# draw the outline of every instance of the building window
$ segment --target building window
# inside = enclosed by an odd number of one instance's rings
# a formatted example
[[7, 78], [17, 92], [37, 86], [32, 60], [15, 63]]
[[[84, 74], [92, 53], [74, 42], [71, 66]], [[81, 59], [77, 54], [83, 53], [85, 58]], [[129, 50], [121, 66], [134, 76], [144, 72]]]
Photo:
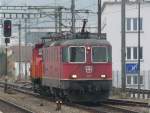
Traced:
[[[143, 59], [143, 47], [140, 47], [140, 54], [139, 55], [140, 59]], [[138, 47], [135, 47], [133, 48], [137, 48], [137, 52], [135, 52], [137, 55], [137, 59], [138, 57]], [[135, 56], [136, 56], [136, 55], [135, 54]]]
[[137, 55], [138, 51], [137, 53], [137, 47], [133, 47], [133, 59], [137, 59], [138, 53]]
[[127, 47], [127, 59], [131, 59], [131, 48], [129, 47]]
[[138, 77], [137, 76], [133, 76], [133, 84], [138, 84]]
[[137, 29], [138, 25], [137, 27], [138, 23], [138, 19], [137, 18], [133, 18], [133, 30], [135, 31], [139, 29]]
[[127, 76], [127, 84], [131, 84], [131, 76]]
[[143, 84], [143, 76], [140, 76], [140, 84]]
[[127, 30], [130, 31], [131, 29], [131, 18], [127, 18]]
[[139, 55], [140, 59], [143, 59], [143, 49], [144, 48], [140, 47], [140, 54]]
[[[138, 76], [133, 76], [133, 83], [134, 85], [138, 84]], [[143, 84], [143, 76], [140, 76], [140, 84]]]
[[[126, 25], [127, 23], [126, 28], [127, 26], [127, 31], [138, 31], [138, 18], [126, 18]], [[143, 18], [140, 18], [140, 30], [143, 30]]]
[[143, 20], [144, 19], [140, 18], [140, 30], [143, 30]]
[[[129, 61], [129, 59], [133, 60], [137, 60], [138, 58], [138, 47], [127, 47], [126, 50], [127, 56], [126, 54], [126, 59], [128, 59]], [[140, 54], [140, 59], [143, 59], [143, 47], [140, 47], [140, 53], [139, 56]]]

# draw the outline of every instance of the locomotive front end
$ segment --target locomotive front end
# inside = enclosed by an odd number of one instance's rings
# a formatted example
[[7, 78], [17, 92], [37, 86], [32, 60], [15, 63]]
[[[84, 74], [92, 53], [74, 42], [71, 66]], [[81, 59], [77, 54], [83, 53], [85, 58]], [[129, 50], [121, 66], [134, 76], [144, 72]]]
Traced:
[[90, 39], [85, 41], [80, 39], [78, 44], [76, 41], [76, 43], [63, 48], [62, 57], [63, 64], [62, 68], [63, 72], [62, 86], [65, 90], [67, 95], [72, 101], [87, 102], [97, 102], [105, 100], [108, 98], [110, 90], [111, 90], [112, 78], [112, 69], [111, 50], [111, 45], [105, 42], [106, 41], [94, 40], [96, 41], [92, 41]]

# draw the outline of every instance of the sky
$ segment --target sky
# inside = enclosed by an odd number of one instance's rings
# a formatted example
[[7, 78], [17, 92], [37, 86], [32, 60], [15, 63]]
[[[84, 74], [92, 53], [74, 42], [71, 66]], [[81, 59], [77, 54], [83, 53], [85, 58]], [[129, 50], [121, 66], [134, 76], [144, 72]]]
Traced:
[[[31, 5], [31, 4], [35, 5], [39, 4], [44, 5], [50, 4], [53, 5], [57, 4], [66, 6], [70, 5], [70, 1], [72, 0], [0, 0], [2, 4], [10, 4], [8, 5], [14, 4], [19, 5], [19, 4], [23, 5], [26, 4]], [[86, 6], [85, 7], [91, 6], [96, 3], [97, 3], [97, 0], [75, 0], [75, 1], [77, 4], [77, 6], [82, 7]], [[102, 2], [107, 1], [113, 1], [111, 0], [102, 0]], [[82, 4], [83, 5], [78, 5], [78, 4]]]

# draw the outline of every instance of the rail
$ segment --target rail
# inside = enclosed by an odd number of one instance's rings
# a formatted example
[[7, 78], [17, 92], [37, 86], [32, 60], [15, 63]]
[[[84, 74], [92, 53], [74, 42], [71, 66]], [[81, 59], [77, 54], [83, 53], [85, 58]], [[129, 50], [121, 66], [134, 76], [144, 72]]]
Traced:
[[[114, 113], [119, 113], [117, 112], [126, 113], [140, 113], [137, 111], [133, 110], [124, 108], [118, 105], [134, 106], [132, 107], [136, 106], [140, 106], [141, 108], [141, 106], [146, 108], [149, 107], [148, 103], [136, 102], [130, 101], [120, 100], [116, 100], [110, 99], [106, 102], [100, 104], [102, 105], [95, 106], [97, 107], [83, 105], [79, 104], [70, 103], [64, 102], [62, 103], [64, 104], [71, 107], [75, 107], [81, 109], [91, 112], [96, 113], [106, 113], [111, 112], [112, 109]], [[38, 95], [40, 94], [33, 93], [33, 92], [30, 87], [28, 88], [24, 85], [20, 85], [13, 83], [13, 84], [8, 83], [8, 87], [20, 92], [29, 94], [37, 97], [38, 98], [46, 99], [47, 100], [52, 101], [54, 102], [55, 100], [44, 96]], [[5, 82], [0, 82], [0, 86], [3, 86], [4, 87]]]

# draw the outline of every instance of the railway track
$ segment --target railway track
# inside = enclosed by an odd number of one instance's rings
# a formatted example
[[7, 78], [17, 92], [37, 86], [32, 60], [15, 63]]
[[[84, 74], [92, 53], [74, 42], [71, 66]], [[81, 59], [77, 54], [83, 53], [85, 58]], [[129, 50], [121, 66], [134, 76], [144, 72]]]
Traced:
[[94, 107], [92, 106], [78, 105], [79, 104], [75, 105], [74, 103], [73, 107], [78, 107], [76, 108], [84, 109], [90, 112], [91, 113], [142, 113], [137, 111], [127, 109], [125, 108], [115, 106], [104, 104], [99, 105], [101, 106], [96, 106]]
[[[83, 109], [90, 112], [91, 113], [111, 113], [109, 112], [114, 113], [143, 113], [138, 111], [137, 112], [136, 107], [134, 111], [134, 109], [130, 109], [127, 107], [123, 107], [126, 106], [133, 106], [131, 107], [135, 106], [149, 108], [148, 103], [131, 101], [119, 100], [110, 99], [106, 102], [102, 103], [101, 104], [97, 106], [83, 105], [79, 104], [67, 103], [62, 103], [68, 106], [75, 107], [81, 109]], [[54, 102], [54, 99], [48, 98], [35, 93], [34, 94], [31, 87], [24, 86], [26, 85], [8, 84], [8, 87], [13, 89], [14, 90], [24, 93], [34, 96], [37, 96], [35, 97], [40, 98], [52, 101]], [[3, 87], [4, 87], [4, 82], [0, 82], [0, 86]]]
[[149, 109], [145, 110], [139, 110], [140, 108], [139, 109], [135, 108], [132, 106], [132, 108], [128, 106], [118, 105], [106, 104], [102, 103], [99, 105], [93, 105], [95, 106], [91, 105], [86, 105], [74, 104], [71, 106], [76, 107], [82, 109], [84, 109], [90, 112], [91, 113], [149, 113], [147, 112], [148, 110]]
[[[1, 107], [0, 106], [1, 112], [2, 113], [4, 112], [5, 113], [34, 113], [34, 112], [28, 109], [18, 105], [12, 102], [5, 100], [1, 98], [0, 99], [0, 105]], [[4, 108], [1, 108], [2, 106]]]
[[104, 103], [109, 104], [114, 104], [112, 105], [116, 104], [114, 105], [120, 105], [133, 106], [145, 107], [149, 108], [150, 106], [147, 102], [141, 102], [128, 100], [114, 99], [109, 99]]
[[[111, 113], [119, 113], [117, 112], [122, 113], [142, 113], [142, 112], [135, 109], [134, 108], [130, 109], [126, 107], [122, 106], [117, 106], [119, 105], [116, 106], [108, 104], [103, 104], [101, 105], [109, 109], [109, 110], [113, 110], [112, 111]], [[108, 113], [107, 110], [106, 112]], [[143, 112], [145, 112], [144, 110]]]

